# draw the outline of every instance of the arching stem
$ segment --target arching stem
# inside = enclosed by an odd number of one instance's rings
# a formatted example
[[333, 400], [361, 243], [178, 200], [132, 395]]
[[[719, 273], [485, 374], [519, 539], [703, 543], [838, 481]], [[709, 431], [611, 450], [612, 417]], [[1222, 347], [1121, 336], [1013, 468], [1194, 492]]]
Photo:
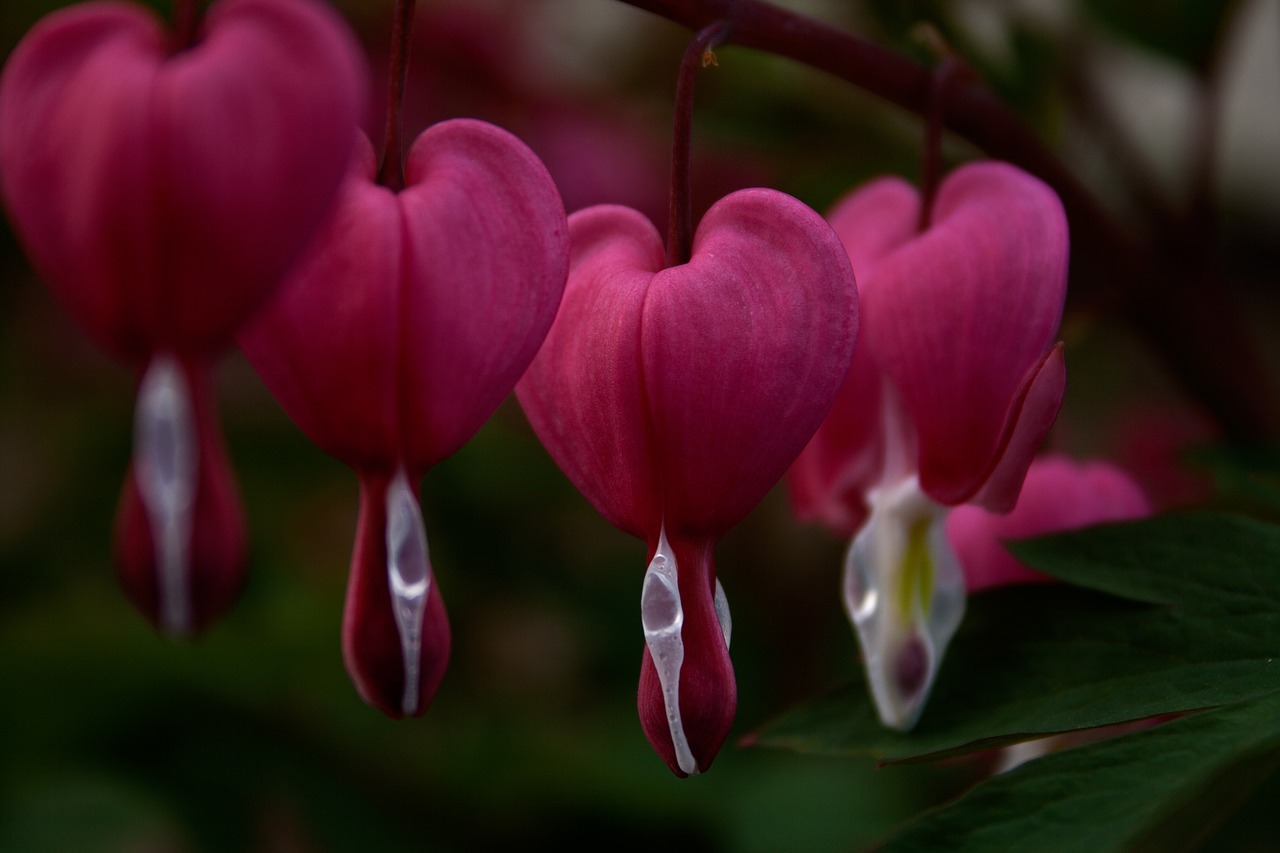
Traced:
[[729, 26], [723, 22], [715, 22], [700, 30], [688, 44], [681, 61], [676, 90], [673, 133], [672, 166], [667, 248], [667, 265], [674, 266], [686, 263], [690, 260], [693, 231], [691, 188], [691, 133], [694, 81], [698, 68], [715, 64], [713, 50], [729, 38]]
[[377, 180], [380, 184], [398, 192], [405, 184], [402, 135], [404, 94], [406, 85], [412, 28], [416, 5], [415, 0], [396, 0], [393, 23], [385, 139]]

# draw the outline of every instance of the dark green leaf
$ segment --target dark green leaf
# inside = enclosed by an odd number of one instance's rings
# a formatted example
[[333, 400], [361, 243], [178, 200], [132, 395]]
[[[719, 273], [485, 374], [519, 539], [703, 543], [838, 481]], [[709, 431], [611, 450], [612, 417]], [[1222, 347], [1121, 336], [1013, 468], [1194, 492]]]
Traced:
[[1179, 719], [1153, 729], [1043, 757], [981, 784], [951, 805], [930, 813], [892, 838], [882, 849], [888, 853], [911, 851], [1021, 850], [1052, 851], [1168, 851], [1190, 848], [1280, 766], [1280, 694], [1272, 694], [1252, 701]]
[[1229, 516], [1184, 516], [1106, 527], [1019, 544], [1018, 551], [1027, 559], [1062, 578], [1134, 600], [1128, 601], [1064, 585], [1002, 589], [976, 596], [944, 662], [929, 705], [915, 730], [904, 736], [881, 727], [861, 681], [796, 710], [764, 729], [757, 742], [809, 752], [870, 756], [895, 761], [969, 752], [1049, 734], [1216, 706], [1264, 695], [1280, 684], [1280, 528]]

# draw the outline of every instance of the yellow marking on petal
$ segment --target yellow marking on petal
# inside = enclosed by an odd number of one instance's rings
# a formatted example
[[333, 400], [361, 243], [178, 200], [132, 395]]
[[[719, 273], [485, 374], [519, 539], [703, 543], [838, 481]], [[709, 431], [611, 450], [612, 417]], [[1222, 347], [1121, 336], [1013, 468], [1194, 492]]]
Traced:
[[918, 598], [921, 610], [926, 613], [933, 593], [934, 571], [933, 559], [928, 546], [930, 518], [926, 516], [915, 519], [911, 525], [902, 559], [900, 579], [897, 590], [897, 605], [903, 621], [910, 621], [913, 613], [913, 599]]

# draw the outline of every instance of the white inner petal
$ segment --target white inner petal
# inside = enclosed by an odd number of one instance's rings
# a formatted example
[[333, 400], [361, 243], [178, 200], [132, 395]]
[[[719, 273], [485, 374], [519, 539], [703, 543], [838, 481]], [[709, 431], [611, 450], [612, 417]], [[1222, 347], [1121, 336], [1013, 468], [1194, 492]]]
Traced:
[[423, 623], [431, 576], [428, 546], [420, 507], [401, 468], [393, 478], [386, 493], [386, 541], [388, 582], [394, 617], [400, 641], [404, 670], [404, 685], [402, 697], [402, 710], [407, 716], [416, 713], [419, 708]]
[[151, 530], [159, 590], [159, 617], [162, 629], [173, 636], [187, 635], [193, 627], [190, 585], [190, 549], [198, 476], [198, 446], [190, 391], [178, 361], [168, 354], [153, 357], [140, 384], [134, 417], [134, 467], [137, 486]]
[[723, 587], [717, 577], [714, 605], [718, 621], [721, 627], [727, 650], [730, 645], [732, 629], [732, 621], [728, 603]]
[[962, 569], [944, 533], [947, 508], [932, 501], [921, 490], [914, 474], [892, 486], [869, 492], [870, 516], [849, 547], [845, 565], [843, 597], [845, 608], [859, 638], [872, 695], [883, 724], [904, 731], [916, 724], [935, 679], [940, 660], [964, 613], [965, 587]]
[[645, 640], [658, 675], [663, 694], [665, 710], [678, 765], [689, 777], [700, 772], [690, 748], [683, 726], [679, 701], [679, 685], [684, 656], [684, 647], [682, 638], [683, 612], [678, 583], [677, 562], [662, 528], [657, 550], [647, 569], [642, 590], [641, 611]]

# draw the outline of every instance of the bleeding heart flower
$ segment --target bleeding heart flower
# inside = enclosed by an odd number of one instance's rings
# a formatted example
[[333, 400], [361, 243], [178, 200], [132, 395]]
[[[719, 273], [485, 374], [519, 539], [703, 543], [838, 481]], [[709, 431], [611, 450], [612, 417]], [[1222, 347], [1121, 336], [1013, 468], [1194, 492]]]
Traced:
[[710, 208], [698, 227], [688, 263], [667, 267], [662, 240], [650, 222], [632, 209], [614, 206], [592, 207], [570, 216], [571, 270], [563, 304], [544, 346], [516, 390], [536, 434], [568, 477], [609, 522], [647, 541], [650, 562], [642, 592], [641, 617], [646, 641], [638, 697], [641, 724], [654, 748], [678, 776], [707, 770], [728, 733], [736, 706], [736, 688], [728, 652], [731, 622], [712, 558], [715, 542], [755, 506], [778, 480], [822, 420], [849, 366], [857, 331], [857, 294], [847, 257], [828, 225], [806, 205], [776, 191], [757, 189], [732, 193]]
[[1146, 495], [1131, 476], [1112, 464], [1101, 461], [1081, 463], [1059, 454], [1050, 454], [1036, 459], [1029, 468], [1016, 505], [1009, 514], [998, 514], [974, 505], [960, 506], [951, 511], [945, 522], [947, 537], [962, 566], [969, 592], [1014, 583], [1048, 582], [1054, 579], [1023, 565], [1004, 545], [1008, 541], [1083, 528], [1095, 524], [1139, 519], [1152, 515], [1152, 507]]
[[1003, 513], [1014, 506], [1025, 472], [1058, 412], [1066, 380], [1061, 345], [1053, 343], [1065, 298], [1068, 228], [1059, 200], [1045, 184], [1011, 166], [987, 162], [961, 166], [940, 185], [927, 226], [921, 229], [920, 194], [898, 178], [879, 179], [840, 201], [829, 216], [858, 273], [864, 325], [863, 344], [832, 412], [790, 473], [793, 501], [801, 517], [820, 518], [844, 536], [856, 531], [845, 565], [845, 607], [858, 632], [873, 695], [883, 723], [903, 730], [913, 725], [922, 709], [944, 650], [963, 615], [965, 584], [960, 565], [948, 543], [943, 524], [949, 507], [970, 502]]
[[215, 423], [207, 373], [210, 360], [282, 278], [321, 224], [350, 157], [350, 132], [364, 88], [362, 64], [354, 41], [332, 9], [304, 0], [223, 0], [209, 8], [190, 45], [178, 45], [149, 10], [120, 3], [85, 3], [53, 13], [35, 26], [15, 49], [0, 77], [0, 187], [18, 233], [37, 270], [90, 335], [104, 348], [143, 371], [135, 427], [134, 462], [119, 514], [117, 564], [132, 599], [168, 632], [182, 635], [203, 627], [227, 605], [243, 579], [244, 525]]
[[473, 435], [511, 391], [542, 343], [560, 302], [568, 269], [567, 224], [556, 187], [538, 159], [513, 135], [480, 121], [456, 120], [434, 125], [417, 138], [406, 161], [406, 187], [398, 193], [375, 183], [375, 158], [365, 138], [328, 229], [280, 292], [239, 336], [243, 349], [287, 413], [317, 445], [356, 470], [361, 480], [361, 510], [344, 618], [343, 645], [347, 667], [363, 699], [393, 717], [423, 713], [443, 676], [451, 644], [444, 606], [430, 566], [416, 486], [429, 468], [455, 451]]

